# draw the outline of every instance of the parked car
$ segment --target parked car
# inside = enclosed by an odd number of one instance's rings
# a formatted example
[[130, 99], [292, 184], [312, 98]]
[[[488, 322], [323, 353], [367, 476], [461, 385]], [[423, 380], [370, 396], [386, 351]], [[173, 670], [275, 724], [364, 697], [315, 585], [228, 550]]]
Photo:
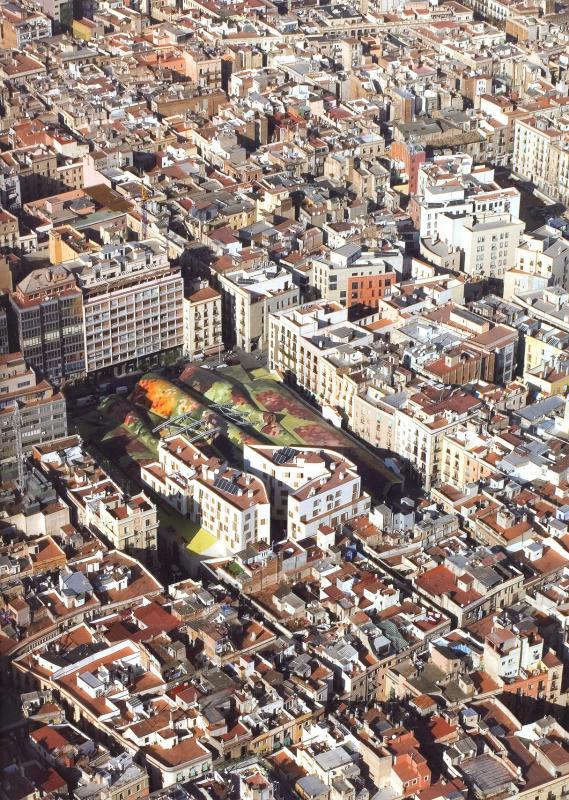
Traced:
[[96, 402], [97, 398], [93, 395], [87, 395], [77, 399], [76, 404], [77, 408], [84, 408]]

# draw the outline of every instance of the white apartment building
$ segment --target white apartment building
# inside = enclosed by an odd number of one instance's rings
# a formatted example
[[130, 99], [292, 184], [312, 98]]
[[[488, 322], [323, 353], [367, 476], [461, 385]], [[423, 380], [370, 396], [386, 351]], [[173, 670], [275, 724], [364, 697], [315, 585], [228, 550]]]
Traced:
[[183, 352], [186, 357], [191, 358], [216, 354], [223, 349], [222, 332], [222, 294], [205, 283], [197, 290], [183, 300]]
[[495, 680], [518, 677], [522, 670], [528, 672], [537, 667], [543, 656], [543, 640], [537, 631], [526, 635], [521, 635], [508, 628], [499, 626], [494, 628], [485, 638], [483, 658], [484, 662], [484, 670]]
[[320, 331], [332, 325], [347, 323], [348, 315], [347, 310], [337, 303], [328, 303], [324, 301], [318, 301], [313, 303], [308, 303], [298, 307], [288, 313], [274, 314], [269, 318], [269, 364], [271, 369], [286, 374], [296, 375], [303, 387], [309, 389], [309, 384], [301, 379], [298, 369], [301, 346], [305, 340], [309, 340], [317, 336]]
[[[420, 164], [417, 176], [417, 196], [422, 197], [429, 186], [442, 185], [456, 179], [460, 181], [461, 177], [472, 174], [474, 164], [473, 157], [466, 153], [457, 153], [448, 155], [438, 155]], [[480, 165], [480, 170], [477, 174], [488, 177], [490, 171], [484, 165]]]
[[565, 289], [569, 289], [569, 242], [562, 237], [560, 231], [546, 225], [540, 229], [524, 236], [516, 250], [514, 267], [505, 273], [503, 298], [508, 301], [512, 295], [544, 288], [548, 286], [557, 286]]
[[248, 471], [262, 479], [267, 489], [271, 504], [271, 514], [274, 518], [287, 520], [288, 502], [290, 494], [301, 487], [308, 481], [317, 477], [322, 473], [324, 462], [322, 451], [315, 449], [298, 449], [289, 447], [281, 448], [265, 445], [253, 445], [245, 444], [243, 451], [244, 466]]
[[473, 0], [471, 6], [474, 11], [478, 12], [483, 19], [489, 18], [495, 21], [504, 21], [510, 18], [514, 12], [515, 5], [505, 0]]
[[143, 466], [141, 470], [141, 477], [155, 492], [184, 516], [190, 516], [193, 511], [193, 500], [194, 492], [193, 481], [199, 471], [208, 461], [207, 457], [196, 447], [190, 444], [185, 437], [181, 436], [161, 441], [158, 450], [158, 461]]
[[76, 260], [65, 265], [74, 272], [83, 295], [85, 362], [87, 372], [120, 367], [122, 371], [129, 362], [138, 366], [141, 359], [181, 347], [183, 342], [183, 281], [179, 269], [171, 267], [165, 250], [156, 239], [139, 242], [105, 246], [100, 251], [83, 255]]
[[27, 14], [15, 6], [11, 7], [4, 6], [3, 11], [4, 18], [12, 28], [15, 36], [15, 47], [22, 50], [39, 40], [52, 37], [52, 20], [46, 16], [38, 14]]
[[239, 142], [236, 133], [228, 126], [223, 131], [219, 132], [212, 138], [203, 135], [199, 129], [192, 131], [193, 142], [204, 159], [220, 169], [226, 169], [226, 162], [236, 165], [245, 163], [247, 156], [247, 151]]
[[224, 344], [251, 352], [266, 346], [269, 327], [268, 322], [270, 314], [292, 308], [299, 303], [300, 288], [294, 284], [290, 273], [285, 269], [273, 264], [268, 266], [247, 270], [240, 268], [219, 275], [219, 285], [223, 298]]
[[542, 289], [512, 295], [511, 301], [515, 304], [526, 310], [531, 317], [542, 321], [565, 332], [569, 332], [569, 291], [559, 287], [552, 286]]
[[555, 127], [546, 117], [532, 117], [524, 119], [515, 120], [513, 157], [512, 164], [514, 171], [535, 183], [543, 189], [547, 182], [547, 178], [551, 147], [554, 142], [562, 138], [563, 134], [560, 127]]
[[553, 120], [543, 117], [532, 117], [515, 121], [514, 145], [512, 165], [516, 173], [530, 180], [544, 193], [549, 197], [565, 204], [569, 204], [569, 115], [565, 114]]
[[349, 369], [365, 363], [366, 357], [361, 349], [373, 343], [374, 334], [348, 322], [348, 310], [336, 303], [317, 301], [288, 311], [271, 315], [269, 323], [269, 364], [271, 369], [312, 394], [323, 407], [340, 410], [345, 416], [351, 413], [352, 398], [357, 387], [349, 374]]
[[234, 553], [257, 541], [270, 542], [270, 503], [264, 483], [253, 475], [230, 468], [217, 458], [209, 456], [181, 435], [160, 442], [158, 460], [141, 468], [141, 477], [155, 492], [182, 514], [188, 517], [217, 538], [227, 553]]
[[361, 489], [361, 479], [354, 464], [335, 451], [327, 449], [300, 449], [288, 447], [280, 448], [258, 445], [244, 445], [244, 464], [268, 486], [273, 517], [287, 520], [287, 534], [293, 541], [316, 535], [322, 525], [333, 529], [353, 518], [370, 512], [370, 497]]
[[465, 215], [500, 214], [508, 213], [514, 218], [519, 217], [520, 207], [520, 195], [517, 189], [511, 187], [502, 188], [494, 181], [494, 169], [484, 165], [473, 166], [471, 157], [463, 153], [438, 157], [421, 165], [418, 172], [418, 184], [417, 195], [413, 198], [411, 213], [418, 228], [421, 239], [429, 239], [436, 241], [441, 237], [439, 227], [442, 219], [446, 217], [460, 217]]
[[220, 467], [218, 471], [206, 468], [196, 477], [193, 512], [194, 518], [199, 518], [202, 526], [220, 539], [228, 552], [238, 552], [254, 542], [262, 541], [270, 543], [270, 505], [264, 483], [252, 476], [234, 469]]
[[460, 252], [462, 272], [472, 276], [502, 279], [506, 271], [514, 265], [516, 257], [516, 251], [526, 224], [508, 212], [484, 212], [477, 215], [464, 213], [459, 215], [443, 215], [439, 220], [438, 231], [439, 239], [451, 250]]

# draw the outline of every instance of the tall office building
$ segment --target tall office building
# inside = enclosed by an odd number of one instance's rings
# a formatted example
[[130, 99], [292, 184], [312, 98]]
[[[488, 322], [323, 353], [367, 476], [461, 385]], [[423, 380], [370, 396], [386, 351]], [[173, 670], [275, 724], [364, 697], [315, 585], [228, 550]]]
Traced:
[[83, 326], [83, 304], [81, 291], [77, 286], [74, 274], [64, 266], [36, 269], [20, 282], [10, 297], [10, 302], [20, 349], [26, 361], [46, 378], [58, 384], [66, 379], [83, 374], [85, 368]]
[[144, 364], [144, 360], [161, 352], [181, 348], [183, 341], [183, 281], [179, 268], [171, 267], [165, 250], [157, 240], [106, 246], [96, 252], [87, 252], [57, 266], [36, 270], [20, 282], [10, 298], [20, 349], [28, 362], [45, 377], [58, 384], [66, 379], [110, 369], [119, 373]]

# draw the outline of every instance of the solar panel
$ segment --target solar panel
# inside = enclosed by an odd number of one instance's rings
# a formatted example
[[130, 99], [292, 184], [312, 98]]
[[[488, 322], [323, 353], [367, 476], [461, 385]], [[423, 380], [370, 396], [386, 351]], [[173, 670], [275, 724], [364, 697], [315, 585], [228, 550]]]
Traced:
[[239, 487], [231, 481], [225, 478], [216, 478], [214, 481], [214, 487], [229, 493], [233, 495], [237, 495], [239, 491]]
[[277, 452], [274, 457], [274, 463], [278, 465], [284, 464], [293, 459], [296, 454], [296, 450], [290, 447], [285, 447]]

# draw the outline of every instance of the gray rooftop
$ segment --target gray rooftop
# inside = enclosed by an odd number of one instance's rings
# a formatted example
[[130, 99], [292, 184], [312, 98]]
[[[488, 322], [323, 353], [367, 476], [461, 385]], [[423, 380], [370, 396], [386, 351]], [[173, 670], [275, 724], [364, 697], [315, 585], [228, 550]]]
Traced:
[[326, 751], [315, 756], [315, 760], [322, 770], [327, 771], [338, 769], [340, 767], [351, 763], [352, 759], [351, 755], [341, 745], [331, 750]]

